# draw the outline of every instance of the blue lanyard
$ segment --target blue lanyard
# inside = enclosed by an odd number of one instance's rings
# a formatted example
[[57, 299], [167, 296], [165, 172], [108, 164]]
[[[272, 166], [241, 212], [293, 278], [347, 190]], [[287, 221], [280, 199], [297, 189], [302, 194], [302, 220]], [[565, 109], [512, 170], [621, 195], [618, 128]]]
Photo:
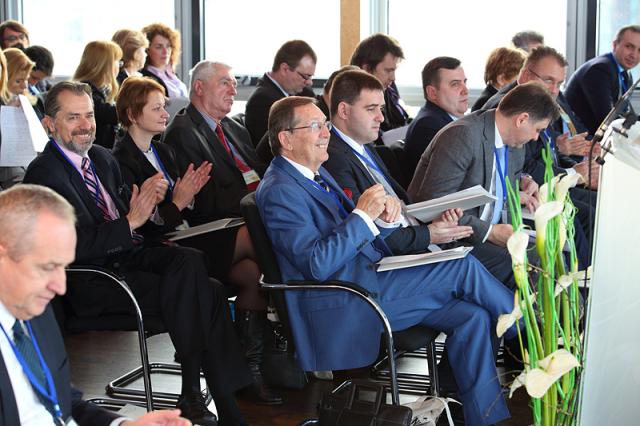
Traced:
[[[363, 146], [364, 151], [366, 154], [366, 156], [361, 154], [352, 147], [347, 144], [352, 150], [356, 156], [364, 162], [367, 166], [376, 170], [385, 180], [390, 188], [391, 186], [388, 179], [386, 175], [375, 162], [371, 160], [370, 155], [365, 146]], [[342, 137], [333, 129], [332, 130], [333, 134], [344, 141]]]
[[174, 183], [172, 179], [166, 169], [163, 163], [157, 153], [152, 143], [150, 146], [152, 151], [161, 170], [166, 180], [168, 181], [169, 185], [169, 192], [172, 192], [174, 185]]
[[499, 159], [497, 148], [494, 145], [494, 151], [496, 166], [496, 170], [498, 175], [500, 179], [503, 190], [502, 195], [503, 193], [503, 199], [507, 199], [506, 178], [506, 172], [508, 169], [508, 147], [504, 145], [504, 159], [505, 169], [503, 172]]
[[332, 191], [327, 183], [329, 190], [325, 189], [314, 180], [310, 179], [311, 183], [319, 190], [323, 193], [328, 195], [332, 197], [338, 207], [341, 218], [345, 218], [350, 214], [346, 210], [342, 204], [339, 195]]
[[[99, 180], [93, 163], [89, 157], [91, 172], [93, 176], [97, 186], [97, 190], [95, 196], [94, 194], [94, 199], [97, 205], [102, 200], [104, 204], [108, 209], [108, 205], [102, 193]], [[52, 140], [55, 147], [59, 152], [73, 168], [77, 170], [75, 165], [69, 157], [64, 153], [55, 140]], [[80, 171], [81, 176], [84, 181], [84, 177]]]
[[65, 424], [62, 418], [62, 412], [58, 400], [55, 385], [50, 371], [41, 352], [29, 321], [24, 321], [37, 354], [47, 382], [48, 392], [45, 390], [35, 377], [25, 360], [13, 341], [9, 336], [1, 323], [0, 326], [4, 334], [24, 372], [32, 386], [36, 388], [39, 393], [52, 403], [57, 419], [61, 424]]
[[543, 132], [544, 136], [546, 139], [548, 144], [550, 145], [551, 149], [554, 153], [555, 156], [555, 141], [551, 136], [548, 129], [545, 129]]

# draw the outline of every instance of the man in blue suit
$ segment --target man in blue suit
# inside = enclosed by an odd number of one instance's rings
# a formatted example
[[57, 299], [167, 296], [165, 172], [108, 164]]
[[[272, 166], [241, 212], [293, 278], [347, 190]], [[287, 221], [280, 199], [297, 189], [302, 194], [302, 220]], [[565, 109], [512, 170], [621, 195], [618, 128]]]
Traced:
[[[393, 229], [393, 222], [399, 217], [400, 207], [395, 198], [387, 196], [382, 185], [377, 184], [363, 192], [355, 206], [321, 164], [328, 159], [327, 150], [330, 124], [311, 98], [289, 97], [274, 103], [269, 118], [269, 139], [275, 156], [257, 191], [257, 204], [276, 253], [284, 280], [340, 280], [356, 282], [373, 293], [387, 315], [394, 330], [401, 330], [420, 323], [448, 334], [447, 345], [467, 425], [488, 425], [509, 417], [495, 369], [491, 339], [498, 316], [513, 309], [513, 294], [494, 278], [474, 258], [378, 273], [374, 264], [390, 252], [383, 240]], [[286, 295], [299, 360], [304, 370], [329, 370], [361, 367], [373, 363], [378, 352], [381, 327], [374, 314], [362, 303], [343, 293], [308, 292]], [[511, 328], [508, 338], [516, 333]]]

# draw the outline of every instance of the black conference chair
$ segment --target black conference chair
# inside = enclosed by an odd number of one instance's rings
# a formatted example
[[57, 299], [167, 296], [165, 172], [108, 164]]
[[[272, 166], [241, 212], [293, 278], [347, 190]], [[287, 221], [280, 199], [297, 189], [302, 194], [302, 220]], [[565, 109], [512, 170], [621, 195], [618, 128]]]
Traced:
[[[435, 362], [435, 339], [439, 333], [427, 327], [421, 326], [415, 326], [403, 331], [392, 333], [389, 322], [385, 314], [378, 304], [368, 291], [357, 284], [341, 281], [328, 281], [324, 282], [308, 281], [301, 281], [282, 283], [281, 274], [269, 239], [267, 235], [255, 201], [255, 192], [244, 197], [241, 202], [241, 209], [255, 249], [258, 254], [258, 263], [262, 271], [261, 287], [270, 292], [275, 304], [288, 341], [293, 343], [290, 347], [295, 347], [295, 342], [291, 330], [284, 295], [284, 291], [309, 290], [317, 290], [322, 291], [335, 290], [346, 291], [364, 300], [376, 313], [383, 324], [386, 341], [386, 346], [388, 369], [388, 374], [393, 404], [399, 404], [399, 386], [396, 368], [396, 349], [402, 352], [428, 346], [432, 355], [429, 359], [429, 372], [432, 380], [426, 385], [430, 388], [432, 394], [437, 395], [437, 374]], [[399, 343], [408, 345], [400, 348]]]
[[[57, 297], [54, 301], [53, 306], [60, 328], [66, 333], [76, 333], [88, 331], [137, 331], [141, 365], [110, 382], [106, 387], [106, 394], [115, 399], [103, 398], [97, 398], [92, 401], [108, 408], [116, 408], [127, 404], [131, 404], [145, 407], [149, 411], [159, 408], [174, 408], [180, 394], [161, 392], [153, 392], [151, 382], [151, 374], [164, 374], [181, 375], [180, 365], [165, 363], [149, 363], [146, 338], [166, 332], [164, 324], [159, 315], [147, 315], [143, 318], [141, 309], [134, 295], [124, 279], [111, 271], [94, 266], [83, 266], [77, 265], [68, 267], [66, 271], [69, 276], [77, 278], [69, 281], [70, 285], [78, 285], [85, 277], [94, 276], [105, 278], [105, 282], [113, 284], [124, 292], [132, 308], [130, 313], [89, 316], [78, 316], [74, 314], [64, 297]], [[126, 387], [141, 378], [143, 382], [143, 390], [127, 388]]]

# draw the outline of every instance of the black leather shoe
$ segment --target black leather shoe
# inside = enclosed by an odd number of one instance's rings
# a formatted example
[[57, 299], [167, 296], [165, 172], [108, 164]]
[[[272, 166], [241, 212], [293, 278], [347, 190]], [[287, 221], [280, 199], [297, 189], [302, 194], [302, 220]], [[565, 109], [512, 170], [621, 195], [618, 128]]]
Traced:
[[282, 397], [274, 391], [269, 388], [263, 381], [260, 375], [256, 377], [254, 374], [254, 383], [241, 391], [241, 395], [257, 405], [279, 405], [283, 403]]
[[218, 426], [217, 416], [207, 409], [205, 402], [201, 394], [197, 393], [198, 394], [181, 395], [177, 403], [176, 407], [181, 410], [181, 416], [191, 421], [194, 425], [207, 426]]

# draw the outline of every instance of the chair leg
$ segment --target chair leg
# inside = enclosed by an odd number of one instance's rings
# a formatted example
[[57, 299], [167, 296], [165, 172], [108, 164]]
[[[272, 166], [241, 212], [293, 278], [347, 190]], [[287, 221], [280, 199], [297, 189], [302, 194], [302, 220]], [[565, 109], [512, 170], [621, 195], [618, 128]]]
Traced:
[[436, 345], [435, 340], [430, 342], [427, 348], [427, 360], [430, 379], [431, 388], [431, 392], [432, 396], [438, 396], [440, 387], [439, 386], [439, 381], [437, 368]]

